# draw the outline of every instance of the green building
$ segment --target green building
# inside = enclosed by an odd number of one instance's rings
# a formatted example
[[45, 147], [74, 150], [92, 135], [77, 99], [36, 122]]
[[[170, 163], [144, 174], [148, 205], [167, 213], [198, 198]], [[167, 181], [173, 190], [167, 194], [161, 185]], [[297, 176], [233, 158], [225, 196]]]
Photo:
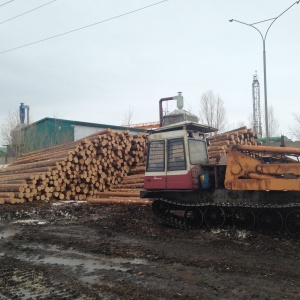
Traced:
[[21, 127], [13, 133], [13, 148], [21, 150], [20, 152], [25, 153], [46, 148], [65, 143], [78, 140], [92, 134], [109, 128], [115, 131], [123, 131], [128, 129], [133, 134], [142, 133], [146, 131], [138, 128], [131, 128], [120, 126], [100, 124], [52, 118], [45, 118], [27, 126]]

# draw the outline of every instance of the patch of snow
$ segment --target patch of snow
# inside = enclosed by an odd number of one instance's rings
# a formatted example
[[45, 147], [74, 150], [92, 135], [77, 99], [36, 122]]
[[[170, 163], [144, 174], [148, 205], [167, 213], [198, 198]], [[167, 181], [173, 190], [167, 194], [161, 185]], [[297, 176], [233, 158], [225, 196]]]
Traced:
[[246, 230], [242, 231], [237, 231], [237, 238], [240, 239], [245, 239], [249, 236], [248, 235]]
[[53, 206], [60, 206], [66, 204], [73, 204], [86, 203], [87, 201], [69, 200], [67, 201], [63, 200], [61, 201], [57, 201], [52, 203]]
[[46, 221], [42, 221], [33, 219], [28, 219], [30, 220], [18, 220], [11, 223], [23, 224], [38, 225], [43, 225], [48, 223]]

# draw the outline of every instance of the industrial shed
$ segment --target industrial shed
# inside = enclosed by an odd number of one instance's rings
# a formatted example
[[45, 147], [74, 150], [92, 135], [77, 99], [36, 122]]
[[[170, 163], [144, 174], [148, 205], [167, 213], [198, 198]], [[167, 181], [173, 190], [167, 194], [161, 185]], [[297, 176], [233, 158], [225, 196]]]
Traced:
[[2, 164], [3, 165], [7, 163], [6, 161], [7, 155], [7, 148], [5, 147], [0, 147], [0, 168]]
[[47, 117], [29, 125], [22, 128], [21, 131], [24, 138], [23, 143], [23, 151], [24, 153], [41, 149], [50, 147], [72, 141], [76, 141], [89, 135], [102, 130], [109, 128], [115, 131], [123, 131], [128, 129], [133, 134], [145, 132], [145, 130], [137, 128], [131, 128], [120, 126], [101, 124], [60, 119]]

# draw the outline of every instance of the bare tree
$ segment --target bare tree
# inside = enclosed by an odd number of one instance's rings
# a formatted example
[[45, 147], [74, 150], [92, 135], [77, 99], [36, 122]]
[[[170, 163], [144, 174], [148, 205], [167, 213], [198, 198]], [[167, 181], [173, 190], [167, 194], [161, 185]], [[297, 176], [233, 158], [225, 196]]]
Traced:
[[8, 145], [8, 151], [11, 156], [17, 157], [23, 154], [28, 152], [50, 147], [68, 142], [73, 141], [73, 126], [64, 126], [60, 119], [55, 119], [54, 123], [50, 125], [50, 128], [44, 124], [37, 125], [33, 124], [28, 125], [20, 124], [19, 113], [18, 109], [15, 111], [9, 113], [7, 117], [0, 126], [0, 132], [3, 140], [2, 144]]
[[130, 126], [133, 122], [133, 111], [134, 111], [132, 107], [129, 104], [129, 108], [127, 113], [126, 111], [122, 124], [122, 126]]
[[292, 115], [294, 119], [294, 123], [293, 127], [289, 127], [290, 133], [294, 139], [300, 140], [300, 114], [294, 113], [292, 113]]
[[20, 111], [16, 110], [8, 113], [7, 117], [4, 120], [0, 125], [0, 131], [2, 139], [3, 140], [2, 143], [6, 145], [11, 145], [12, 143], [12, 136], [11, 134], [14, 129], [20, 124], [19, 113], [19, 112]]
[[7, 116], [1, 124], [0, 126], [0, 130], [2, 139], [2, 143], [7, 146], [7, 155], [11, 157], [17, 157], [21, 155], [23, 151], [23, 136], [21, 131], [21, 127], [19, 115], [19, 110], [14, 110], [16, 111], [10, 111]]
[[[274, 107], [270, 106], [268, 108], [268, 125], [269, 137], [279, 136], [277, 135], [279, 135], [278, 131], [279, 127], [279, 122], [277, 118], [275, 117], [273, 108]], [[266, 135], [264, 132], [264, 136]]]
[[221, 99], [219, 95], [215, 95], [212, 90], [209, 90], [202, 94], [200, 101], [200, 114], [199, 118], [201, 122], [210, 126], [217, 128], [220, 132], [224, 131], [224, 130], [226, 123], [226, 111], [225, 109], [223, 100]]

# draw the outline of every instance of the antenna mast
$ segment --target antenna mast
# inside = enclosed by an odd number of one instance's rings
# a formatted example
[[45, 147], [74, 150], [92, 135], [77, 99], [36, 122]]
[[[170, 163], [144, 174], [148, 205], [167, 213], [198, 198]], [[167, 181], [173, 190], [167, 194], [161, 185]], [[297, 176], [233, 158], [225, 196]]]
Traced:
[[253, 129], [256, 134], [260, 137], [262, 137], [262, 126], [261, 119], [260, 100], [260, 85], [258, 80], [257, 71], [255, 75], [253, 75], [252, 91], [253, 101]]

